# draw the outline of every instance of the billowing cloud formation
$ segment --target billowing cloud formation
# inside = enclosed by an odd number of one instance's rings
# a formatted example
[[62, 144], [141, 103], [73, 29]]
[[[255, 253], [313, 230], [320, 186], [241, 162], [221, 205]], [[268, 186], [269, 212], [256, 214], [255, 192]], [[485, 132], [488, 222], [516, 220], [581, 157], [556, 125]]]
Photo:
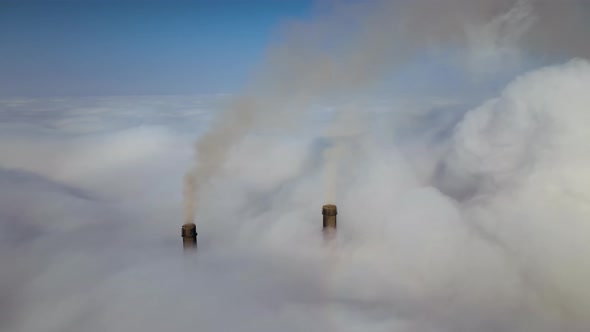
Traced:
[[[590, 62], [581, 58], [516, 75], [501, 91], [486, 89], [485, 97], [461, 95], [459, 99], [438, 99], [446, 90], [441, 86], [436, 99], [413, 95], [399, 101], [399, 91], [392, 91], [393, 100], [373, 100], [359, 92], [359, 98], [318, 98], [298, 122], [281, 123], [307, 94], [277, 110], [281, 115], [241, 126], [237, 136], [220, 136], [225, 147], [200, 194], [196, 217], [200, 245], [196, 255], [182, 255], [179, 226], [183, 218], [181, 179], [192, 158], [191, 140], [203, 134], [212, 119], [245, 120], [225, 114], [220, 119], [218, 101], [191, 97], [39, 100], [9, 100], [0, 102], [0, 306], [0, 329], [8, 331], [236, 331], [405, 331], [410, 332], [587, 331], [589, 327], [590, 295], [585, 283], [590, 279], [587, 165], [586, 151], [590, 77]], [[337, 201], [339, 211], [338, 236], [329, 242], [322, 237], [320, 208], [327, 198]], [[527, 22], [527, 1], [501, 9], [488, 21], [491, 31], [504, 31], [499, 22]], [[521, 31], [519, 38], [500, 38], [518, 49], [541, 45]], [[277, 105], [274, 93], [268, 99], [236, 99], [258, 113], [258, 106]], [[460, 49], [471, 55], [470, 43]], [[430, 8], [427, 1], [414, 3]], [[342, 85], [327, 87], [336, 92]], [[358, 86], [346, 85], [353, 93]]]
[[[588, 162], [586, 136], [590, 117], [588, 110], [590, 99], [584, 89], [590, 75], [590, 67], [587, 61], [575, 60], [563, 66], [542, 69], [518, 79], [506, 88], [499, 98], [487, 102], [469, 113], [457, 129], [452, 150], [446, 161], [456, 186], [471, 187], [471, 198], [464, 204], [467, 215], [477, 223], [478, 231], [499, 246], [521, 271], [539, 306], [548, 305], [564, 317], [577, 321], [583, 318], [590, 307], [590, 294], [582, 281], [590, 274], [588, 238], [590, 227], [587, 218], [589, 211], [588, 200], [588, 177], [584, 169]], [[580, 328], [589, 326], [586, 318]]]
[[[255, 134], [236, 145], [206, 194], [198, 218], [200, 242], [198, 254], [185, 256], [181, 253], [178, 224], [181, 219], [180, 174], [191, 158], [190, 138], [172, 130], [174, 124], [67, 136], [40, 134], [41, 127], [33, 120], [28, 131], [2, 137], [0, 240], [2, 264], [0, 283], [3, 307], [2, 328], [9, 331], [181, 330], [195, 328], [206, 331], [240, 330], [251, 331], [472, 331], [586, 331], [590, 297], [584, 284], [590, 278], [587, 211], [588, 193], [586, 180], [585, 133], [589, 100], [584, 87], [590, 85], [590, 64], [583, 59], [541, 69], [517, 78], [498, 95], [444, 126], [456, 129], [439, 138], [440, 123], [426, 116], [412, 125], [416, 134], [398, 133], [393, 143], [387, 133], [408, 113], [391, 111], [386, 114], [400, 120], [386, 126], [372, 126], [371, 119], [383, 122], [383, 110], [377, 107], [366, 114], [368, 131], [356, 130], [355, 136], [342, 138], [338, 188], [339, 220], [338, 237], [329, 243], [321, 237], [319, 208], [325, 196], [323, 185], [325, 137], [324, 126], [311, 127], [295, 136]], [[117, 122], [105, 114], [105, 124]]]

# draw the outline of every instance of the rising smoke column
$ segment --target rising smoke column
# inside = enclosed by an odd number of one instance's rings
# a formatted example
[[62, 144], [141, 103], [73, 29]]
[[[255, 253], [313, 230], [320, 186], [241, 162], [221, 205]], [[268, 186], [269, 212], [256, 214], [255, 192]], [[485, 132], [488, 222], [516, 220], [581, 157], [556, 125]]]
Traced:
[[[468, 61], [471, 70], [480, 71], [494, 63], [500, 66], [507, 61], [506, 57], [529, 49], [539, 54], [580, 55], [589, 54], [590, 48], [585, 41], [586, 16], [580, 14], [586, 3], [582, 0], [551, 1], [547, 0], [458, 0], [436, 1], [427, 0], [399, 1], [382, 0], [353, 3], [335, 1], [313, 21], [290, 24], [283, 42], [271, 48], [265, 65], [247, 92], [232, 101], [222, 116], [215, 121], [208, 133], [201, 137], [195, 145], [196, 162], [184, 178], [184, 201], [186, 222], [192, 222], [200, 188], [221, 170], [231, 148], [256, 127], [271, 127], [284, 128], [297, 125], [301, 115], [309, 110], [313, 104], [342, 94], [350, 98], [363, 96], [376, 86], [399, 65], [411, 60], [416, 54], [426, 54], [439, 50], [459, 49], [468, 51], [460, 61]], [[329, 163], [335, 163], [330, 155], [339, 155], [328, 153]]]

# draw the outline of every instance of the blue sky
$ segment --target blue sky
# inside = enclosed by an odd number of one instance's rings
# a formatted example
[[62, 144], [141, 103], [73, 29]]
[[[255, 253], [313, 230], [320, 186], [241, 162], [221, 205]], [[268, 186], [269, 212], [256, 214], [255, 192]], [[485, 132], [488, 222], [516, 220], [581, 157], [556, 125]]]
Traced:
[[44, 96], [139, 95], [231, 92], [240, 88], [247, 80], [249, 74], [262, 59], [266, 47], [277, 35], [277, 29], [284, 20], [309, 17], [312, 5], [312, 0], [254, 0], [144, 1], [123, 0], [13, 1], [0, 0], [0, 97], [21, 96], [31, 97]]

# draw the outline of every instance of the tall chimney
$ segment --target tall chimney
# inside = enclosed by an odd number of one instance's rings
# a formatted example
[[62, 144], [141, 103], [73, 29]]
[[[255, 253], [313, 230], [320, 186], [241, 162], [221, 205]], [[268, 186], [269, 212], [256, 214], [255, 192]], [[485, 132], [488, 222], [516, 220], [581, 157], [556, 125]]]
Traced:
[[197, 238], [196, 225], [193, 223], [187, 223], [182, 226], [182, 229], [183, 247], [185, 250], [196, 249], [197, 247], [197, 241], [196, 236]]
[[328, 229], [335, 230], [337, 226], [337, 222], [336, 217], [337, 213], [337, 209], [336, 205], [330, 204], [326, 205], [323, 205], [322, 209], [323, 221], [323, 228], [324, 230]]

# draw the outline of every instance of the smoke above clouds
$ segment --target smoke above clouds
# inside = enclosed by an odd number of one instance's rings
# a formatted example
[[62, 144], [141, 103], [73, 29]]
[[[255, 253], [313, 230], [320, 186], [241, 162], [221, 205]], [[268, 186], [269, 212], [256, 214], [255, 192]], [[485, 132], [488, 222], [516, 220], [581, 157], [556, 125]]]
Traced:
[[[519, 65], [521, 52], [534, 52], [534, 57], [555, 56], [587, 56], [589, 51], [584, 33], [588, 28], [587, 16], [581, 14], [587, 5], [583, 1], [567, 0], [562, 2], [526, 0], [478, 1], [456, 0], [439, 1], [420, 0], [416, 1], [371, 1], [359, 3], [330, 2], [315, 21], [291, 24], [285, 31], [286, 41], [270, 49], [266, 65], [245, 94], [235, 98], [213, 126], [196, 144], [196, 164], [185, 177], [185, 221], [192, 222], [201, 186], [221, 169], [230, 149], [252, 130], [259, 128], [288, 128], [298, 124], [315, 104], [326, 99], [348, 97], [360, 104], [401, 65], [421, 56], [454, 53], [455, 61], [468, 63], [465, 69], [472, 73], [493, 75], [495, 71], [509, 70]], [[552, 38], [538, 38], [550, 34]], [[558, 41], [569, 40], [567, 44]]]
[[[245, 94], [226, 101], [229, 107], [219, 114], [219, 101], [185, 97], [1, 101], [0, 162], [0, 304], [0, 331], [150, 331], [195, 329], [205, 331], [486, 331], [588, 331], [590, 298], [585, 282], [590, 279], [588, 146], [590, 67], [580, 29], [585, 1], [421, 1], [364, 2], [338, 6], [320, 20], [289, 26], [287, 42], [270, 51], [269, 64]], [[485, 97], [462, 94], [447, 97], [442, 83], [433, 95], [404, 95], [387, 79], [408, 64], [439, 55], [487, 88]], [[181, 255], [182, 185], [185, 189], [185, 219], [196, 210], [200, 244], [196, 255]], [[325, 243], [321, 235], [321, 205], [331, 199], [339, 205], [339, 228], [337, 238]], [[496, 66], [510, 65], [511, 81], [499, 91], [495, 90]], [[193, 158], [190, 142], [198, 134], [196, 164], [183, 185], [181, 177]], [[541, 38], [543, 34], [578, 39], [578, 43]], [[552, 65], [522, 72], [543, 62]]]

